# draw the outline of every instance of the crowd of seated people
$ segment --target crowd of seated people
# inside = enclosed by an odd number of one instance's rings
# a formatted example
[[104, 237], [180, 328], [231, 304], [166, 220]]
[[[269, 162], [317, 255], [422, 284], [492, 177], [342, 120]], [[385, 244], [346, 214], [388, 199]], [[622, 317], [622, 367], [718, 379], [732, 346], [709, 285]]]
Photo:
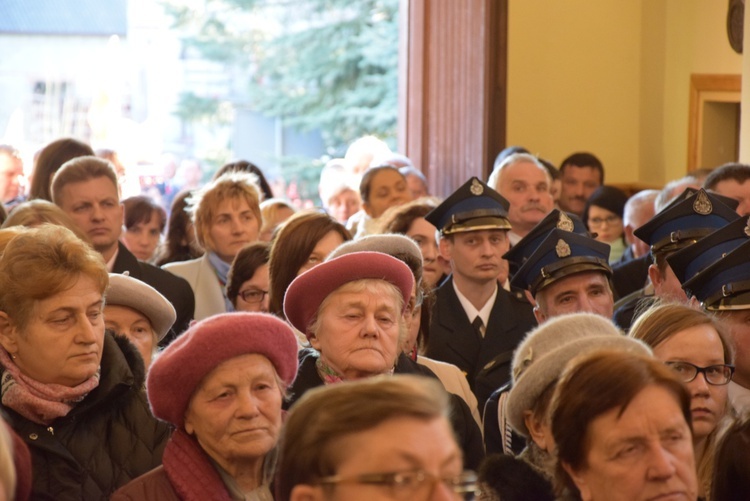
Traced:
[[632, 194], [605, 183], [605, 165], [591, 152], [573, 152], [557, 166], [519, 146], [501, 152], [488, 179], [472, 177], [443, 197], [429, 196], [430, 181], [410, 160], [371, 136], [355, 141], [346, 156], [328, 161], [320, 176], [320, 204], [305, 208], [275, 192], [259, 166], [240, 159], [209, 173], [198, 160], [186, 157], [174, 175], [141, 194], [123, 197], [127, 170], [113, 150], [95, 150], [84, 141], [64, 137], [42, 147], [26, 180], [21, 153], [8, 144], [0, 148], [0, 500], [289, 500], [360, 499], [603, 500], [674, 499], [718, 501], [748, 498], [750, 470], [750, 165], [732, 163]]

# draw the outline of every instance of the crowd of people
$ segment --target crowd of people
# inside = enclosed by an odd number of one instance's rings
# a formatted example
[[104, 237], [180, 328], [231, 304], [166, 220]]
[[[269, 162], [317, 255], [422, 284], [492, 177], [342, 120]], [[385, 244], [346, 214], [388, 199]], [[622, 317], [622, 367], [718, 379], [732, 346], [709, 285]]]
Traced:
[[472, 177], [445, 198], [432, 196], [419, 168], [372, 136], [354, 141], [345, 157], [328, 162], [320, 176], [320, 207], [302, 209], [274, 192], [261, 169], [246, 160], [224, 165], [204, 184], [195, 176], [183, 192], [165, 182], [159, 194], [122, 197], [125, 172], [115, 153], [69, 137], [54, 141], [37, 153], [31, 179], [25, 180], [20, 154], [8, 144], [0, 147], [0, 499], [303, 501], [330, 499], [403, 500], [732, 500], [750, 497], [750, 165], [734, 163], [694, 172], [657, 190], [628, 191], [604, 183], [606, 169], [594, 154], [578, 151], [556, 166], [518, 146], [501, 151], [487, 180]]

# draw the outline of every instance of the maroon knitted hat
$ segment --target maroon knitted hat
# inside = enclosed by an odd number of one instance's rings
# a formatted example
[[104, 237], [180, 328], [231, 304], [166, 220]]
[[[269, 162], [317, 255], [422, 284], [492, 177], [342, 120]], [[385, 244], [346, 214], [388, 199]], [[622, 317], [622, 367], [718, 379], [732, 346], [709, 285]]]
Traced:
[[413, 274], [407, 265], [398, 259], [380, 252], [367, 252], [363, 251], [343, 255], [327, 261], [298, 276], [288, 287], [284, 300], [284, 312], [290, 323], [300, 331], [309, 336], [308, 328], [318, 311], [320, 305], [327, 296], [346, 283], [363, 279], [379, 279], [387, 281], [396, 286], [407, 304], [411, 295], [414, 282]]
[[269, 359], [279, 376], [287, 385], [291, 385], [297, 373], [297, 343], [295, 334], [287, 323], [272, 315], [261, 313], [234, 312], [215, 315], [195, 323], [164, 350], [151, 365], [147, 378], [147, 392], [153, 415], [178, 427], [184, 426], [184, 416], [192, 396], [204, 377], [223, 362], [244, 354], [260, 354]]

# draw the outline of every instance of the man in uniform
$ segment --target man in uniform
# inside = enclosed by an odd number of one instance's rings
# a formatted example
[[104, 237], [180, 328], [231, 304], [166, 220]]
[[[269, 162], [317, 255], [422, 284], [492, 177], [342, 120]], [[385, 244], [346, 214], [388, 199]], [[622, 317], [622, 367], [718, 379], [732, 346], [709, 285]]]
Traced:
[[733, 208], [734, 201], [705, 191], [688, 188], [665, 208], [646, 223], [635, 230], [634, 234], [649, 245], [653, 262], [648, 269], [649, 284], [618, 302], [615, 315], [615, 322], [622, 328], [627, 330], [633, 322], [636, 311], [640, 311], [656, 298], [666, 301], [688, 302], [679, 279], [675, 275], [667, 260], [672, 254], [693, 244], [714, 231], [739, 218]]
[[[511, 227], [508, 217], [508, 202], [499, 194], [474, 176], [425, 217], [439, 232], [439, 248], [441, 256], [450, 263], [452, 275], [438, 289], [433, 311], [426, 356], [454, 364], [464, 371], [482, 407], [489, 394], [509, 380], [510, 360], [518, 343], [535, 324], [532, 308], [521, 291], [507, 291], [500, 287], [497, 278], [502, 265], [502, 257], [509, 248], [508, 233]], [[478, 387], [477, 380], [483, 382]]]

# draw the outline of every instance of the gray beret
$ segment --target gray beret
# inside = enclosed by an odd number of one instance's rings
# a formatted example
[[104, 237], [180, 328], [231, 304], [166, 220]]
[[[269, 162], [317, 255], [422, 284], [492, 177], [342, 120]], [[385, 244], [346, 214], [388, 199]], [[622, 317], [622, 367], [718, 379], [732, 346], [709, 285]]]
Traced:
[[512, 363], [512, 372], [513, 384], [508, 396], [507, 405], [507, 417], [510, 424], [516, 431], [528, 437], [529, 433], [524, 420], [524, 411], [532, 410], [545, 389], [557, 380], [570, 360], [581, 354], [601, 349], [611, 349], [650, 355], [652, 350], [645, 344], [637, 340], [627, 337], [609, 320], [601, 316], [590, 313], [576, 313], [552, 318], [529, 333], [515, 351]]
[[327, 259], [331, 259], [349, 253], [366, 251], [379, 252], [391, 255], [400, 254], [412, 255], [417, 260], [422, 261], [422, 255], [418, 246], [415, 241], [408, 237], [400, 234], [389, 233], [387, 234], [370, 235], [343, 243], [331, 252]]
[[157, 341], [161, 341], [166, 335], [176, 320], [176, 313], [172, 304], [154, 288], [139, 280], [124, 274], [109, 274], [110, 283], [106, 298], [106, 304], [130, 307], [146, 316], [149, 320], [157, 336]]
[[370, 235], [346, 242], [335, 248], [326, 259], [329, 260], [347, 254], [366, 251], [383, 253], [397, 258], [405, 262], [410, 268], [418, 282], [422, 279], [422, 274], [423, 258], [419, 247], [414, 240], [407, 236], [400, 234], [389, 233], [385, 234]]

